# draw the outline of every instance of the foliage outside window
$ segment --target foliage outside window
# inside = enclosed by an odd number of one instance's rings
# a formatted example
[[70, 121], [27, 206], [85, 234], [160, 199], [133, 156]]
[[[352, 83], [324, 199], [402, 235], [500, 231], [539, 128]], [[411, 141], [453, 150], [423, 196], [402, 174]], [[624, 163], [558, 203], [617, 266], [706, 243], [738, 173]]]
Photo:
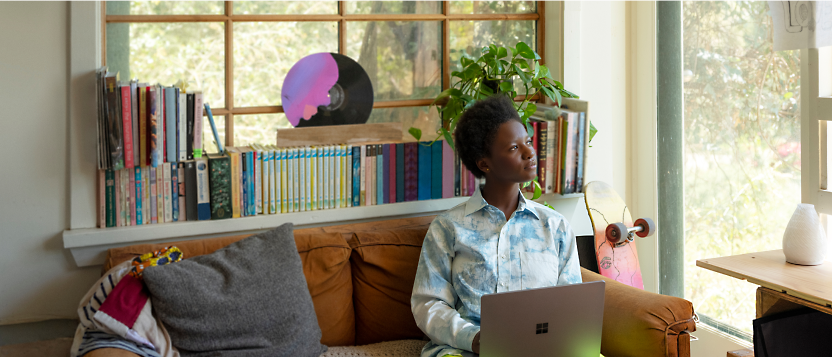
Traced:
[[773, 51], [771, 20], [766, 2], [687, 2], [683, 2], [684, 89], [684, 112], [685, 290], [685, 298], [692, 301], [697, 311], [706, 323], [722, 325], [739, 337], [750, 338], [755, 311], [755, 285], [694, 266], [697, 259], [733, 255], [781, 248], [782, 234], [800, 198], [800, 74], [799, 51]]
[[[282, 111], [280, 96], [283, 79], [291, 66], [306, 55], [319, 52], [342, 53], [356, 60], [367, 72], [373, 84], [375, 105], [368, 123], [400, 121], [403, 128], [416, 127], [427, 133], [436, 132], [440, 124], [436, 112], [428, 107], [437, 94], [450, 86], [450, 71], [456, 70], [461, 56], [478, 53], [480, 48], [489, 44], [512, 46], [523, 40], [542, 55], [537, 32], [538, 21], [544, 21], [539, 1], [351, 1], [347, 2], [325, 1], [188, 2], [146, 1], [125, 2], [107, 1], [106, 6], [105, 59], [111, 71], [120, 73], [122, 79], [136, 78], [145, 83], [171, 85], [182, 79], [188, 80], [191, 87], [202, 89], [207, 103], [211, 104], [221, 137], [227, 146], [274, 142], [276, 129], [291, 127]], [[203, 137], [208, 144], [213, 136], [206, 121]], [[405, 131], [402, 139], [413, 140]], [[214, 145], [203, 145], [211, 151]]]

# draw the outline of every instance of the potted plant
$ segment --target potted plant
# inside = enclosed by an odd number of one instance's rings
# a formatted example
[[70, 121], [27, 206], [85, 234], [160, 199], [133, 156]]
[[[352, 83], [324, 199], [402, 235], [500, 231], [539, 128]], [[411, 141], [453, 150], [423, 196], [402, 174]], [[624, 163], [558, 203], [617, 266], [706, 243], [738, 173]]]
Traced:
[[[472, 58], [464, 55], [459, 59], [462, 69], [451, 73], [452, 80], [458, 79], [450, 88], [440, 93], [430, 105], [436, 107], [442, 120], [442, 126], [436, 139], [443, 137], [453, 149], [454, 147], [453, 132], [462, 113], [479, 99], [483, 99], [497, 93], [514, 98], [522, 98], [522, 101], [514, 101], [517, 111], [530, 136], [534, 135], [533, 128], [527, 119], [537, 111], [537, 105], [531, 101], [545, 95], [559, 106], [563, 97], [578, 99], [578, 95], [566, 90], [560, 82], [552, 78], [549, 69], [538, 61], [542, 58], [524, 42], [518, 42], [515, 48], [490, 45], [481, 49], [481, 56]], [[422, 133], [420, 129], [410, 128], [409, 133], [420, 141]], [[534, 199], [540, 196], [540, 186], [535, 179]], [[594, 133], [594, 127], [590, 128], [590, 138]]]

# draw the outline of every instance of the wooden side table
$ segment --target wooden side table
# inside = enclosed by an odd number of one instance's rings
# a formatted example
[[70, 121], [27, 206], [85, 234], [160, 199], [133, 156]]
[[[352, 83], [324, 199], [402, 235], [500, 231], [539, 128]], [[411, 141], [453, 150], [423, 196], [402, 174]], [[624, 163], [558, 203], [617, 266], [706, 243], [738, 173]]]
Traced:
[[809, 307], [832, 315], [832, 261], [816, 266], [804, 266], [787, 263], [782, 250], [768, 251], [716, 258], [697, 260], [697, 266], [756, 284], [761, 286], [757, 291], [756, 305], [758, 318], [781, 312], [792, 310], [804, 306]]

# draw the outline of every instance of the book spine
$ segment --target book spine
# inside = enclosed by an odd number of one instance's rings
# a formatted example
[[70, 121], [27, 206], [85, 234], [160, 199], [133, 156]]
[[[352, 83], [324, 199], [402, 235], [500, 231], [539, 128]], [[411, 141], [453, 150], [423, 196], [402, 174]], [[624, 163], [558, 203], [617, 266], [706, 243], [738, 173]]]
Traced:
[[135, 205], [135, 225], [143, 225], [143, 210], [142, 199], [143, 195], [142, 188], [142, 171], [140, 166], [136, 166], [134, 169], [134, 177], [133, 181], [134, 185], [134, 196], [133, 194]]
[[240, 176], [238, 173], [239, 161], [236, 152], [226, 151], [231, 161], [231, 198], [232, 218], [239, 218], [241, 215], [239, 204], [240, 200], [240, 194], [239, 190], [240, 186], [239, 182], [240, 180]]
[[375, 149], [375, 145], [367, 145], [367, 154], [366, 158], [367, 166], [366, 172], [367, 176], [366, 179], [367, 183], [366, 194], [367, 195], [366, 202], [367, 206], [375, 205], [374, 192], [376, 188], [375, 184], [374, 179], [376, 175], [374, 167]]
[[569, 121], [567, 127], [567, 149], [564, 163], [565, 189], [564, 193], [575, 193], [575, 158], [577, 154], [577, 140], [579, 120], [577, 113], [569, 113]]
[[194, 157], [193, 153], [194, 134], [194, 112], [195, 98], [193, 93], [186, 93], [186, 98], [186, 156], [188, 160], [192, 160]]
[[313, 209], [312, 204], [313, 204], [312, 179], [313, 169], [312, 164], [313, 166], [312, 158], [313, 148], [309, 147], [304, 147], [305, 155], [305, 178], [304, 182], [305, 192], [305, 210], [310, 211]]
[[292, 186], [293, 194], [293, 212], [300, 212], [301, 196], [300, 197], [301, 189], [300, 191], [301, 184], [299, 181], [301, 176], [299, 171], [301, 166], [300, 165], [300, 155], [302, 148], [293, 148], [293, 158], [292, 162], [293, 168]]
[[431, 172], [432, 165], [431, 161], [432, 157], [431, 146], [429, 146], [427, 142], [420, 142], [418, 146], [418, 200], [427, 200], [431, 198], [431, 185], [432, 181]]
[[134, 166], [140, 166], [140, 153], [139, 130], [139, 120], [138, 105], [139, 105], [137, 92], [138, 84], [136, 81], [130, 81], [129, 94], [131, 102], [130, 109], [131, 107], [132, 140], [133, 162]]
[[178, 163], [174, 162], [170, 162], [171, 180], [171, 191], [172, 213], [172, 221], [175, 222], [180, 221], [179, 191], [179, 186]]
[[177, 141], [176, 128], [177, 128], [176, 121], [176, 113], [175, 88], [164, 88], [165, 108], [165, 118], [166, 120], [165, 125], [167, 129], [166, 132], [166, 152], [167, 162], [176, 162], [178, 159]]
[[295, 156], [297, 150], [294, 148], [286, 149], [286, 161], [287, 169], [286, 174], [287, 182], [286, 186], [287, 198], [287, 213], [295, 212], [296, 203], [295, 176], [295, 171], [296, 163]]
[[324, 155], [325, 151], [323, 147], [317, 145], [314, 149], [316, 159], [314, 168], [315, 172], [314, 185], [315, 190], [314, 194], [315, 196], [315, 200], [316, 210], [321, 210], [325, 207], [324, 198], [324, 180], [325, 182], [324, 173], [324, 162], [325, 158]]
[[585, 157], [586, 135], [587, 130], [585, 112], [579, 112], [579, 127], [577, 147], [575, 182], [575, 192], [583, 192], [583, 173]]
[[163, 166], [164, 178], [164, 192], [165, 216], [165, 222], [173, 222], [172, 192], [171, 167], [169, 163], [165, 163]]
[[281, 199], [280, 204], [281, 210], [280, 208], [281, 213], [288, 213], [291, 205], [289, 189], [291, 187], [288, 183], [289, 162], [287, 149], [283, 148], [284, 149], [280, 149], [280, 164], [281, 168], [280, 175], [281, 182], [280, 183], [280, 192]]
[[146, 167], [148, 162], [147, 147], [147, 111], [146, 86], [142, 84], [138, 86], [137, 91], [138, 98], [139, 132], [139, 162], [141, 167]]
[[396, 177], [397, 169], [396, 165], [397, 159], [397, 145], [394, 143], [389, 144], [389, 166], [387, 175], [389, 176], [389, 190], [388, 195], [389, 199], [389, 203], [395, 203], [397, 198], [397, 194], [396, 185], [397, 181]]
[[404, 144], [405, 150], [405, 170], [405, 194], [404, 201], [413, 201], [418, 200], [419, 169], [418, 148], [419, 143], [412, 142]]
[[468, 196], [470, 196], [474, 194], [474, 193], [478, 188], [477, 178], [475, 176], [470, 170], [467, 171], [468, 181]]
[[454, 192], [454, 196], [457, 197], [461, 196], [461, 183], [460, 176], [462, 168], [462, 164], [459, 158], [458, 153], [454, 152], [454, 176], [453, 181], [454, 179], [454, 187], [453, 185]]
[[124, 173], [124, 169], [116, 170], [116, 178], [115, 182], [116, 194], [116, 211], [117, 217], [116, 226], [119, 227], [125, 226], [125, 214], [124, 193], [124, 184], [125, 178]]
[[565, 160], [568, 142], [568, 119], [563, 117], [559, 127], [558, 137], [559, 143], [557, 144], [560, 149], [558, 156], [558, 165], [556, 168], [559, 176], [558, 180], [559, 184], [559, 193], [564, 194], [568, 193], [568, 189], [566, 185], [565, 172]]
[[333, 208], [338, 208], [342, 207], [342, 196], [341, 192], [342, 186], [342, 159], [343, 153], [340, 145], [336, 145], [332, 147], [336, 155], [333, 155], [334, 168], [333, 173], [334, 173], [333, 186], [334, 197], [333, 200], [334, 201]]
[[299, 147], [298, 150], [297, 162], [298, 164], [297, 178], [296, 182], [298, 186], [298, 194], [299, 192], [298, 201], [299, 199], [298, 207], [298, 211], [302, 212], [306, 210], [306, 187], [307, 183], [306, 172], [306, 152], [305, 147]]
[[107, 117], [107, 124], [106, 129], [108, 134], [109, 150], [110, 168], [114, 170], [119, 170], [124, 168], [124, 141], [120, 108], [119, 91], [117, 85], [115, 76], [107, 76], [105, 79], [105, 90], [107, 94], [107, 99], [106, 103], [107, 107], [106, 113]]
[[115, 172], [111, 169], [106, 169], [105, 172], [105, 181], [106, 189], [105, 187], [106, 203], [105, 201], [106, 209], [106, 227], [116, 227], [116, 199]]
[[260, 147], [260, 153], [262, 156], [261, 162], [262, 170], [260, 175], [261, 183], [261, 214], [271, 214], [270, 206], [270, 186], [271, 182], [270, 177], [272, 170], [270, 163], [271, 159], [268, 151]]
[[248, 165], [248, 153], [244, 151], [240, 152], [241, 161], [240, 166], [242, 171], [241, 174], [241, 196], [242, 200], [241, 207], [241, 216], [250, 216], [248, 204], [249, 204], [249, 197], [250, 193], [249, 188], [249, 181], [248, 172], [250, 171], [250, 167]]
[[187, 96], [185, 92], [178, 92], [177, 107], [178, 112], [177, 119], [177, 134], [178, 132], [177, 146], [179, 161], [183, 161], [187, 160], [186, 141], [187, 143]]
[[271, 147], [268, 152], [269, 167], [267, 169], [269, 173], [268, 175], [269, 179], [269, 186], [268, 199], [269, 197], [268, 208], [269, 214], [277, 214], [277, 199], [276, 195], [278, 191], [276, 188], [278, 181], [276, 174], [277, 162], [275, 155], [275, 150]]
[[198, 202], [197, 189], [196, 163], [191, 160], [185, 161], [185, 184], [187, 221], [195, 221], [199, 219], [197, 206]]
[[322, 167], [323, 171], [321, 183], [322, 195], [322, 209], [327, 209], [331, 208], [330, 183], [329, 177], [331, 169], [330, 165], [330, 161], [331, 149], [329, 146], [322, 147], [323, 153], [323, 163]]
[[361, 169], [360, 160], [361, 156], [360, 152], [361, 148], [358, 144], [354, 146], [350, 146], [350, 161], [351, 171], [350, 186], [351, 192], [350, 196], [351, 200], [351, 206], [356, 207], [360, 206], [360, 196], [361, 192], [360, 187], [360, 181]]
[[158, 213], [157, 190], [158, 189], [157, 184], [157, 169], [150, 167], [149, 170], [149, 179], [150, 191], [149, 200], [150, 204], [151, 224], [155, 224], [159, 223], [158, 217]]
[[273, 202], [272, 213], [276, 214], [281, 212], [281, 181], [281, 174], [282, 170], [280, 158], [280, 153], [279, 149], [272, 147], [273, 163], [272, 182], [271, 186], [272, 192], [272, 198]]
[[132, 114], [131, 105], [132, 103], [130, 89], [129, 85], [120, 86], [121, 102], [121, 111], [124, 145], [124, 167], [130, 169], [134, 167], [133, 136], [132, 131], [133, 126], [132, 121]]
[[254, 152], [255, 157], [254, 161], [255, 176], [254, 174], [255, 192], [255, 214], [263, 214], [263, 202], [262, 196], [263, 192], [263, 182], [262, 175], [263, 171], [262, 152], [258, 150]]
[[161, 162], [161, 133], [162, 135], [161, 126], [161, 119], [159, 115], [159, 104], [157, 98], [156, 86], [151, 86], [148, 93], [150, 110], [149, 109], [150, 121], [150, 140], [151, 166], [154, 168], [158, 167]]
[[207, 155], [209, 169], [210, 199], [210, 216], [212, 220], [227, 219], [232, 217], [231, 200], [231, 191], [230, 157], [222, 155]]
[[136, 218], [135, 186], [135, 173], [134, 168], [128, 168], [124, 170], [127, 177], [127, 184], [125, 188], [125, 194], [126, 202], [128, 206], [126, 211], [128, 216], [128, 225], [133, 226], [137, 225]]
[[537, 148], [538, 152], [538, 181], [541, 187], [543, 193], [554, 193], [553, 180], [549, 177], [550, 172], [548, 164], [548, 160], [551, 160], [549, 156], [548, 140], [549, 122], [543, 122], [538, 125], [540, 139], [539, 139]]
[[156, 193], [157, 215], [157, 222], [162, 223], [166, 222], [165, 201], [164, 196], [165, 192], [165, 188], [164, 181], [165, 183], [164, 167], [163, 162], [161, 165], [155, 168], [156, 172], [156, 186], [157, 188]]
[[195, 159], [196, 164], [197, 186], [197, 202], [198, 220], [210, 220], [211, 218], [210, 196], [208, 163], [205, 158]]
[[185, 162], [177, 162], [177, 186], [179, 214], [179, 221], [187, 221], [187, 206], [185, 178]]
[[360, 156], [358, 158], [360, 171], [358, 177], [359, 185], [359, 206], [366, 206], [366, 175], [367, 153], [367, 145], [363, 145], [359, 147]]
[[345, 189], [346, 196], [345, 203], [345, 207], [353, 207], [353, 192], [354, 194], [353, 185], [353, 145], [345, 145], [345, 158], [344, 163], [345, 171], [344, 175], [346, 184]]
[[442, 140], [442, 174], [441, 178], [442, 184], [442, 198], [449, 198], [454, 197], [454, 153], [447, 141]]
[[460, 166], [460, 184], [461, 192], [462, 196], [468, 196], [468, 190], [467, 186], [468, 186], [467, 180], [468, 176], [468, 171], [467, 166], [465, 166], [461, 161]]
[[443, 141], [436, 141], [431, 144], [431, 199], [441, 199], [443, 195], [443, 186], [442, 188], [443, 180], [443, 160], [442, 145]]
[[396, 173], [396, 191], [395, 202], [404, 202], [405, 190], [404, 179], [405, 181], [404, 166], [405, 166], [404, 159], [404, 144], [400, 143], [396, 145], [396, 163], [395, 167]]
[[387, 204], [390, 203], [390, 173], [391, 157], [390, 144], [382, 144], [382, 156], [381, 154], [382, 161], [382, 168], [381, 172], [382, 178], [382, 196], [381, 203]]
[[193, 154], [194, 158], [201, 158], [203, 155], [202, 141], [203, 123], [203, 93], [198, 91], [194, 93], [194, 115]]
[[336, 146], [331, 145], [329, 148], [328, 165], [329, 163], [329, 174], [327, 177], [328, 180], [329, 206], [330, 209], [337, 207], [336, 196], [336, 184], [337, 170], [336, 165], [337, 151]]
[[[156, 85], [157, 95], [157, 99], [158, 121], [160, 130], [158, 135], [159, 139], [160, 157], [160, 165], [166, 161], [166, 135], [165, 98], [164, 88], [160, 85]], [[161, 218], [160, 221], [164, 221]]]
[[98, 210], [97, 214], [98, 218], [97, 227], [100, 228], [106, 228], [107, 226], [106, 196], [106, 175], [105, 170], [99, 169], [96, 176], [98, 189], [97, 194], [97, 202]]

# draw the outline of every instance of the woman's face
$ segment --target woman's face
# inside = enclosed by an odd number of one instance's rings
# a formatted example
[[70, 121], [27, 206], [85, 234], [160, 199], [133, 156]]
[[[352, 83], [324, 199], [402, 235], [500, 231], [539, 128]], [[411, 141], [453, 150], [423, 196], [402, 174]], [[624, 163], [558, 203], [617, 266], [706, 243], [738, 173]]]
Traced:
[[537, 162], [536, 153], [533, 147], [532, 140], [527, 134], [525, 127], [519, 121], [511, 120], [500, 126], [491, 147], [490, 156], [481, 160], [487, 170], [483, 170], [486, 174], [487, 180], [517, 183], [532, 181], [537, 175]]

